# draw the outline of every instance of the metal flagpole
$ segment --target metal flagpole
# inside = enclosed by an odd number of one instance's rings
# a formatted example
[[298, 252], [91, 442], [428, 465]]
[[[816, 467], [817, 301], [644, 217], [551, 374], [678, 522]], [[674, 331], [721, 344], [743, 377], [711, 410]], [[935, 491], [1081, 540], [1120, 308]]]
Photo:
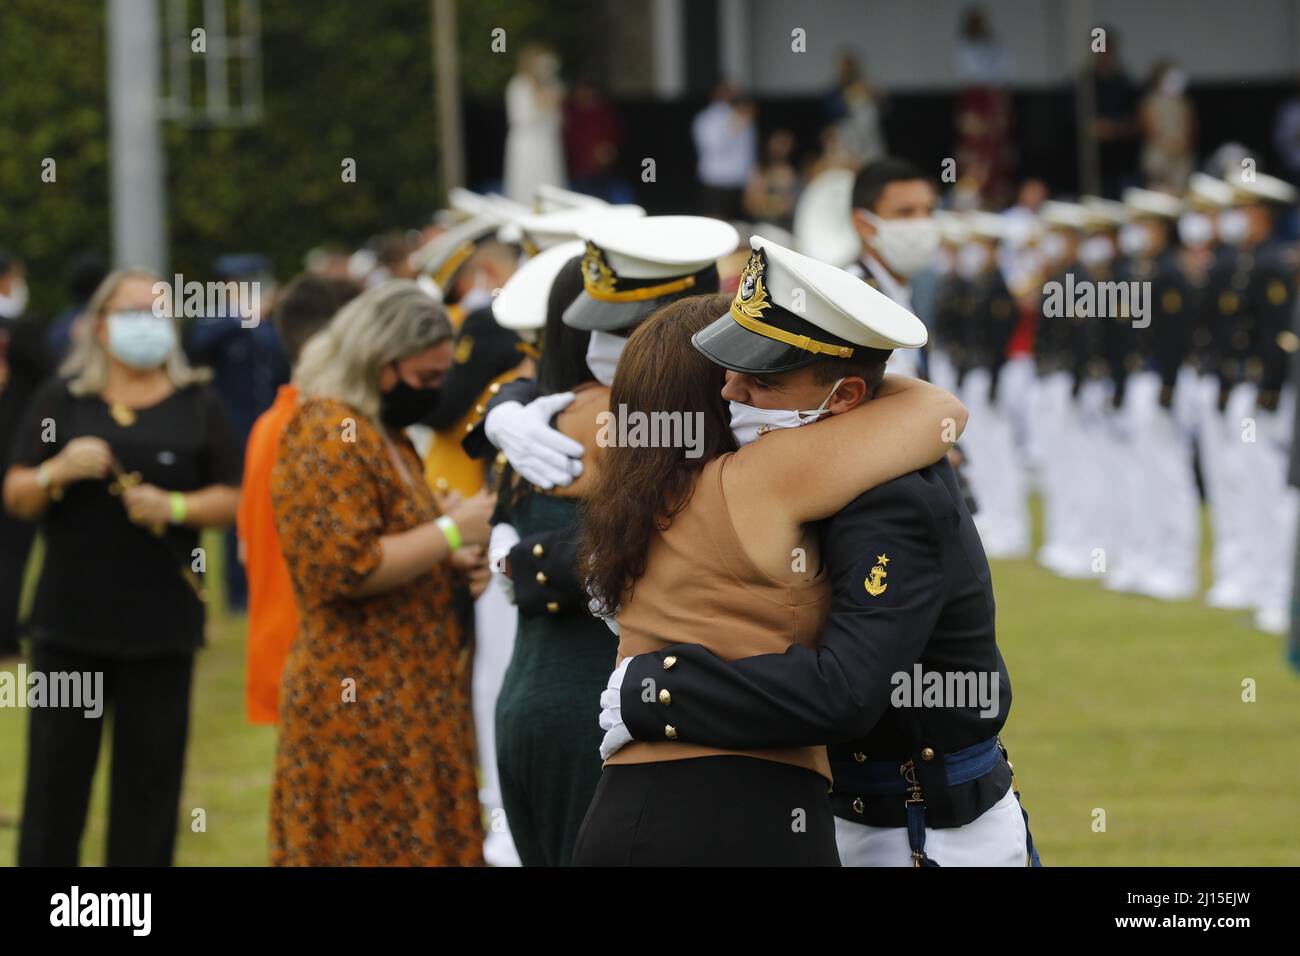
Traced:
[[113, 259], [117, 265], [137, 265], [167, 274], [166, 212], [164, 162], [160, 121], [160, 42], [157, 0], [107, 0], [108, 77], [110, 126], [110, 182]]

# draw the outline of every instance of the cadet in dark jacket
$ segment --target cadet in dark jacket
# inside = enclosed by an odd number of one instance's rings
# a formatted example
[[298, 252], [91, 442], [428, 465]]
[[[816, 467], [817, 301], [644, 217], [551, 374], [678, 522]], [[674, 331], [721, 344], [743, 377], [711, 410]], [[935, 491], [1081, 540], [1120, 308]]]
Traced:
[[[630, 738], [654, 742], [669, 739], [727, 749], [774, 748], [830, 744], [837, 846], [845, 866], [1026, 865], [1030, 859], [1026, 827], [1012, 783], [1011, 769], [998, 740], [1011, 703], [1010, 679], [995, 640], [995, 609], [990, 574], [980, 539], [946, 460], [868, 490], [823, 524], [820, 553], [834, 589], [820, 644], [726, 662], [698, 644], [681, 644], [629, 658], [612, 679], [601, 721], [609, 730], [601, 752], [607, 758]], [[817, 333], [811, 312], [799, 321], [774, 308], [751, 328], [726, 315], [694, 338], [698, 350], [729, 371], [722, 395], [779, 428], [779, 418], [804, 415], [783, 410], [782, 377], [819, 358], [815, 353], [791, 364], [795, 343]], [[736, 431], [741, 444], [755, 436]], [[780, 323], [803, 321], [792, 330]]]

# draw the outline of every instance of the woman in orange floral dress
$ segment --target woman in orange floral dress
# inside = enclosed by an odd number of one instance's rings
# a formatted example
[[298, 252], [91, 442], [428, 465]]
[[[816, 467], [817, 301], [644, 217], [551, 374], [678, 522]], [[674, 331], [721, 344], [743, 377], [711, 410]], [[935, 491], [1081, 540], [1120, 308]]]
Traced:
[[453, 356], [450, 324], [440, 306], [413, 283], [401, 281], [376, 286], [350, 303], [305, 347], [296, 373], [301, 401], [283, 434], [270, 486], [276, 523], [302, 621], [285, 667], [271, 812], [271, 858], [274, 865], [479, 865], [483, 840], [470, 703], [458, 663], [462, 637], [451, 599], [456, 568], [479, 568], [492, 500], [485, 494], [453, 505], [442, 517], [422, 478], [421, 462], [401, 429], [428, 415]]

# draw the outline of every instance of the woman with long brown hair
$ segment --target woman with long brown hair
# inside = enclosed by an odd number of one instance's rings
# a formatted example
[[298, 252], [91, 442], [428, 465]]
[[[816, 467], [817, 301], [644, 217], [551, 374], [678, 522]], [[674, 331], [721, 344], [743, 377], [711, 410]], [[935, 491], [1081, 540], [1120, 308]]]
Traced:
[[[618, 616], [620, 658], [684, 642], [700, 643], [729, 660], [815, 642], [828, 608], [831, 585], [819, 559], [815, 522], [832, 515], [864, 491], [941, 458], [966, 416], [954, 397], [921, 381], [880, 378], [886, 353], [864, 349], [872, 364], [867, 377], [880, 384], [874, 400], [811, 428], [786, 428], [737, 451], [727, 404], [721, 396], [725, 372], [693, 348], [691, 338], [728, 311], [727, 296], [703, 296], [680, 301], [661, 310], [633, 334], [619, 363], [610, 399], [611, 410], [626, 417], [661, 415], [697, 440], [687, 447], [607, 446], [584, 519], [583, 567], [600, 613]], [[670, 726], [663, 742], [632, 742], [608, 760], [575, 848], [574, 863], [587, 865], [762, 864], [839, 865], [828, 794], [831, 777], [824, 747], [726, 751], [673, 741]], [[837, 380], [819, 412], [825, 411], [842, 384]], [[946, 418], [954, 421], [948, 437], [937, 424]], [[863, 375], [856, 361], [843, 374]]]

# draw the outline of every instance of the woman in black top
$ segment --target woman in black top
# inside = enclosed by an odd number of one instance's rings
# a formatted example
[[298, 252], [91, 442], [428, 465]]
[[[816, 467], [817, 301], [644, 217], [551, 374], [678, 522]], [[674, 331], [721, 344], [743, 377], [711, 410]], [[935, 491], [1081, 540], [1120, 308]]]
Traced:
[[30, 711], [25, 800], [18, 856], [20, 865], [76, 865], [107, 702], [114, 710], [107, 865], [169, 865], [172, 859], [187, 735], [193, 656], [203, 641], [204, 609], [200, 591], [206, 560], [199, 546], [199, 529], [229, 524], [238, 506], [239, 448], [223, 410], [205, 384], [207, 374], [187, 366], [171, 319], [152, 314], [154, 275], [131, 269], [106, 277], [87, 307], [88, 328], [60, 375], [36, 392], [17, 437], [4, 483], [4, 506], [12, 516], [41, 523], [45, 554], [30, 625], [33, 675], [76, 674], [83, 695], [78, 707], [56, 699]]

